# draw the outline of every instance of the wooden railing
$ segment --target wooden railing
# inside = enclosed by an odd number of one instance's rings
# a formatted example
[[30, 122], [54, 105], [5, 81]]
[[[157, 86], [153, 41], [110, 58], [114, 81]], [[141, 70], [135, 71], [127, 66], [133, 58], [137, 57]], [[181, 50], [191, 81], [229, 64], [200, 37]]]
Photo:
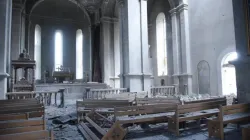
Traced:
[[6, 96], [8, 100], [17, 99], [23, 99], [32, 98], [36, 98], [38, 99], [40, 103], [42, 103], [47, 106], [53, 105], [52, 104], [52, 98], [54, 95], [54, 105], [58, 106], [57, 105], [57, 96], [60, 96], [60, 105], [57, 107], [64, 107], [64, 102], [65, 104], [64, 97], [64, 93], [65, 89], [61, 89], [57, 91], [40, 91], [24, 92], [8, 92], [6, 95]]
[[91, 99], [104, 99], [106, 95], [110, 95], [113, 94], [111, 95], [117, 94], [124, 93], [122, 92], [127, 92], [127, 89], [125, 88], [118, 88], [114, 89], [90, 89], [88, 90], [87, 88], [84, 96], [84, 98]]
[[151, 96], [153, 96], [153, 97], [158, 95], [163, 96], [175, 95], [176, 93], [176, 87], [174, 86], [160, 86], [158, 87], [151, 87]]

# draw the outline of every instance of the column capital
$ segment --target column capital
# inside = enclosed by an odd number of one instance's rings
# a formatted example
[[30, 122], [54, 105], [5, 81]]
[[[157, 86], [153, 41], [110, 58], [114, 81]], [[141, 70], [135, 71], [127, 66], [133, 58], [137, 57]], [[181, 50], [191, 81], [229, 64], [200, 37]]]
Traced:
[[177, 8], [174, 8], [169, 11], [169, 12], [171, 15], [172, 16], [176, 15], [177, 11]]
[[179, 13], [180, 12], [184, 10], [188, 10], [188, 4], [185, 4], [183, 3], [176, 7], [176, 11], [177, 9]]
[[125, 6], [124, 5], [124, 0], [116, 0], [116, 1], [119, 5], [121, 7]]
[[106, 17], [102, 17], [100, 21], [103, 23], [115, 23], [119, 22], [119, 19], [117, 18]]

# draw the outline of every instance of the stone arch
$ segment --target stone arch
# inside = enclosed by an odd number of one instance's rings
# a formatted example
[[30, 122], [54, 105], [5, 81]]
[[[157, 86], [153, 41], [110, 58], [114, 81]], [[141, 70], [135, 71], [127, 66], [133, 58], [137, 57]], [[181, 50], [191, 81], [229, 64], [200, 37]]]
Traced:
[[198, 76], [199, 92], [199, 94], [210, 94], [211, 90], [210, 92], [210, 67], [208, 62], [204, 60], [203, 60], [199, 62], [197, 66]]
[[234, 46], [231, 46], [227, 48], [222, 51], [217, 60], [217, 69], [218, 77], [217, 75], [218, 79], [217, 78], [218, 82], [218, 92], [221, 96], [222, 94], [222, 76], [221, 67], [221, 63], [223, 60], [224, 56], [232, 52], [235, 52], [236, 50]]
[[[68, 1], [73, 3], [77, 5], [85, 14], [87, 18], [89, 25], [91, 25], [91, 20], [89, 15], [86, 9], [80, 4], [75, 0], [68, 0]], [[32, 14], [32, 13], [37, 6], [43, 2], [47, 0], [38, 0], [32, 7], [29, 13], [31, 13], [29, 15], [29, 19], [30, 17]]]

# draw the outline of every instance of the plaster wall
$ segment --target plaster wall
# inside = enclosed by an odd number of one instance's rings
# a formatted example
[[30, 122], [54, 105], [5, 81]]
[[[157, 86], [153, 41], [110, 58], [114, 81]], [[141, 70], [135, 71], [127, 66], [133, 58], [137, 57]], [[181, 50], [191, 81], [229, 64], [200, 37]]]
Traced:
[[189, 0], [188, 6], [189, 12], [190, 31], [191, 63], [192, 72], [193, 78], [193, 92], [197, 94], [199, 90], [198, 79], [198, 75], [197, 66], [200, 61], [204, 60], [208, 62], [210, 67], [210, 91], [212, 95], [222, 94], [221, 85], [221, 72], [220, 65], [222, 60], [225, 55], [235, 50], [235, 45], [234, 22], [233, 12], [232, 1], [226, 0], [204, 0], [200, 1], [194, 0]]

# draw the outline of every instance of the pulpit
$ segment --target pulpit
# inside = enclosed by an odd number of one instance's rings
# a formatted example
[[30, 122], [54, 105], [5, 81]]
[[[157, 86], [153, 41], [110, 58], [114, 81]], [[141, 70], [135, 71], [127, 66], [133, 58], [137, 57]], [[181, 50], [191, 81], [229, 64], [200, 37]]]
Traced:
[[[24, 49], [23, 53], [20, 54], [18, 60], [12, 60], [12, 92], [29, 91], [34, 91], [35, 89], [35, 70], [36, 62], [33, 60], [31, 60], [30, 61], [28, 53], [27, 55]], [[22, 77], [19, 81], [19, 79], [17, 79], [17, 71], [18, 69], [22, 69]], [[29, 74], [29, 70], [33, 71], [32, 72], [32, 78], [30, 81], [28, 75]]]

